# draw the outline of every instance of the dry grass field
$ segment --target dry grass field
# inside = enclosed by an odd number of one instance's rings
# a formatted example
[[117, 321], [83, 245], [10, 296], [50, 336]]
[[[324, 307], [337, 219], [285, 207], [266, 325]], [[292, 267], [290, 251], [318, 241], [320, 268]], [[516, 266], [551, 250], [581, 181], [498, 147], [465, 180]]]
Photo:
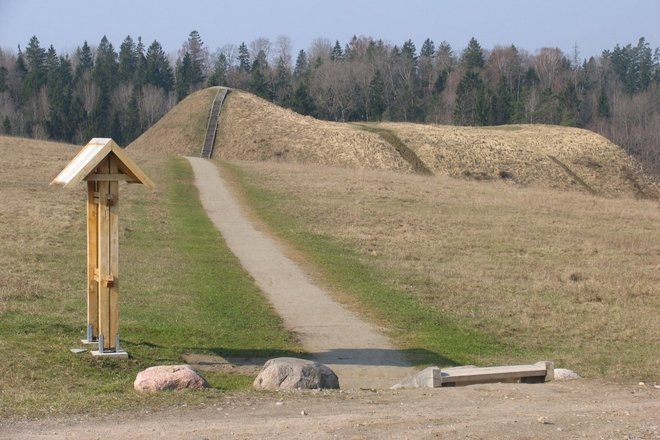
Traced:
[[[281, 233], [293, 240], [305, 233], [328, 238], [357, 250], [359, 262], [374, 271], [385, 284], [468, 329], [490, 336], [512, 349], [505, 352], [472, 356], [471, 362], [487, 365], [546, 358], [586, 375], [622, 379], [660, 379], [660, 319], [660, 208], [655, 201], [604, 198], [578, 193], [535, 188], [518, 188], [499, 182], [479, 182], [387, 172], [252, 162], [234, 164], [248, 177], [244, 180], [262, 192], [268, 210], [275, 210]], [[403, 328], [397, 336], [403, 348], [414, 348], [414, 342]], [[364, 311], [387, 326], [389, 317]]]
[[[59, 253], [62, 244], [71, 237], [73, 230], [84, 226], [84, 204], [76, 205], [69, 194], [59, 188], [49, 187], [50, 182], [80, 148], [72, 145], [49, 142], [36, 142], [32, 140], [0, 136], [0, 150], [3, 154], [0, 182], [2, 201], [0, 208], [0, 242], [2, 246], [0, 257], [0, 313], [31, 307], [31, 300], [40, 297], [46, 292], [64, 291], [69, 282], [62, 275], [52, 271], [49, 263], [52, 259], [68, 257]], [[84, 255], [84, 248], [76, 256]]]

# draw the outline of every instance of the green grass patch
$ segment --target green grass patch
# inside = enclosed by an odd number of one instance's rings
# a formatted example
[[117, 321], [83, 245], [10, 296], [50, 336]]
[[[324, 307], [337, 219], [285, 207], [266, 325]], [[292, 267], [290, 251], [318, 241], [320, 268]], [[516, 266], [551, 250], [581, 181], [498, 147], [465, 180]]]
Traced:
[[120, 220], [120, 267], [122, 284], [120, 291], [120, 334], [122, 346], [131, 355], [129, 360], [95, 359], [88, 353], [74, 354], [68, 349], [80, 346], [78, 342], [84, 335], [85, 305], [84, 301], [85, 259], [84, 223], [76, 221], [77, 227], [63, 233], [63, 245], [54, 250], [43, 269], [69, 281], [64, 290], [57, 290], [57, 283], [45, 290], [27, 283], [23, 292], [18, 292], [8, 299], [0, 311], [0, 369], [4, 372], [3, 385], [0, 389], [0, 416], [36, 415], [120, 410], [144, 406], [155, 407], [183, 403], [194, 404], [214, 399], [226, 390], [247, 389], [253, 377], [217, 372], [203, 372], [213, 389], [202, 392], [164, 393], [141, 395], [134, 391], [132, 385], [138, 371], [150, 366], [183, 363], [182, 354], [192, 353], [261, 358], [285, 355], [300, 355], [300, 347], [264, 299], [250, 276], [244, 271], [202, 209], [187, 161], [171, 159], [159, 166], [162, 174], [157, 183], [162, 187], [153, 193], [132, 193], [132, 187], [121, 187], [127, 196], [122, 198]]
[[390, 335], [414, 365], [441, 365], [482, 364], [505, 358], [522, 358], [525, 354], [520, 347], [496, 340], [488, 335], [471, 329], [464, 323], [433, 308], [405, 290], [396, 288], [386, 281], [389, 276], [367, 262], [351, 243], [311, 231], [303, 216], [293, 216], [284, 206], [304, 206], [303, 200], [291, 200], [291, 195], [272, 191], [261, 185], [258, 177], [235, 165], [225, 163], [224, 165], [241, 185], [251, 205], [259, 216], [280, 236], [295, 246], [315, 266], [321, 269], [322, 275], [327, 283], [357, 300], [356, 307], [363, 316], [389, 329]]

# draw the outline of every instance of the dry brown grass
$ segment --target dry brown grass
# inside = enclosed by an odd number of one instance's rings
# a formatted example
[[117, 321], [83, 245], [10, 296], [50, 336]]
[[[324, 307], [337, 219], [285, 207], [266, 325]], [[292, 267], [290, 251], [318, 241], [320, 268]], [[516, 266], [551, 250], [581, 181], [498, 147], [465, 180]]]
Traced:
[[347, 124], [320, 121], [310, 117], [304, 117], [292, 111], [278, 107], [253, 95], [238, 91], [232, 91], [228, 96], [223, 107], [218, 137], [216, 143], [214, 156], [221, 159], [232, 160], [246, 160], [286, 162], [377, 169], [382, 169], [411, 172], [412, 168], [400, 156], [392, 146], [385, 142], [377, 135], [359, 130]]
[[[614, 144], [598, 134], [582, 129], [544, 125], [515, 125], [496, 127], [460, 127], [394, 123], [378, 124], [395, 132], [420, 158], [435, 173], [458, 177], [470, 177], [478, 179], [510, 180], [519, 184], [559, 189], [593, 190], [598, 195], [658, 197], [657, 183], [641, 172], [639, 165]], [[575, 176], [570, 175], [557, 161], [570, 170]]]
[[[360, 254], [363, 261], [383, 276], [385, 283], [417, 297], [433, 309], [456, 318], [470, 327], [530, 352], [541, 353], [560, 364], [587, 374], [601, 374], [611, 377], [652, 377], [659, 380], [660, 350], [660, 242], [660, 210], [657, 202], [623, 199], [609, 199], [577, 193], [528, 188], [513, 188], [503, 183], [484, 183], [440, 177], [425, 177], [395, 173], [277, 164], [240, 162], [239, 166], [263, 189], [275, 193], [275, 209], [313, 233], [326, 235], [351, 244]], [[483, 358], [482, 363], [498, 362], [503, 359]]]
[[188, 96], [129, 146], [131, 151], [139, 150], [152, 153], [184, 155], [191, 156], [199, 156], [203, 145], [210, 108], [217, 91], [216, 86], [198, 91]]
[[[2, 203], [0, 207], [0, 241], [2, 245], [0, 256], [0, 314], [16, 306], [11, 298], [36, 298], [46, 292], [52, 292], [65, 288], [66, 282], [59, 274], [53, 273], [48, 262], [51, 258], [64, 257], [59, 252], [72, 231], [84, 226], [84, 203], [75, 204], [69, 191], [49, 186], [50, 182], [77, 152], [80, 146], [0, 136], [0, 153], [3, 165], [0, 171], [0, 186], [2, 194]], [[81, 191], [81, 200], [84, 201], [84, 195]]]

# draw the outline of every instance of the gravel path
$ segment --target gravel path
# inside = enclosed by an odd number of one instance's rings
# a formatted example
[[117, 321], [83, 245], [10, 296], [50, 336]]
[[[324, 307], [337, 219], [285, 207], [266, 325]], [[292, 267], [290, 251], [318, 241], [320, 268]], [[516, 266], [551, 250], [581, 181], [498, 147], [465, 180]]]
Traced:
[[189, 157], [202, 203], [209, 217], [222, 234], [232, 252], [237, 256], [246, 270], [250, 273], [289, 329], [296, 333], [305, 349], [314, 355], [316, 360], [331, 367], [339, 377], [342, 388], [388, 388], [411, 373], [412, 369], [384, 335], [333, 300], [327, 293], [312, 283], [298, 265], [284, 255], [275, 242], [254, 227], [244, 214], [213, 162], [204, 159]]

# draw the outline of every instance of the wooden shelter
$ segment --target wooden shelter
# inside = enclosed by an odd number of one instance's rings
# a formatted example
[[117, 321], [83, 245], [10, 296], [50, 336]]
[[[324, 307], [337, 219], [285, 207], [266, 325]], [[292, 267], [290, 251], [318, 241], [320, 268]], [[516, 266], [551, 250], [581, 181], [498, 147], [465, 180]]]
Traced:
[[154, 184], [113, 140], [108, 138], [93, 138], [58, 175], [50, 184], [61, 184], [64, 188], [77, 186], [82, 181], [87, 181], [87, 339], [82, 342], [98, 344], [99, 350], [92, 354], [126, 357], [127, 353], [120, 348], [118, 326], [119, 266], [118, 262], [119, 240], [119, 182], [140, 183], [150, 188], [155, 188]]

